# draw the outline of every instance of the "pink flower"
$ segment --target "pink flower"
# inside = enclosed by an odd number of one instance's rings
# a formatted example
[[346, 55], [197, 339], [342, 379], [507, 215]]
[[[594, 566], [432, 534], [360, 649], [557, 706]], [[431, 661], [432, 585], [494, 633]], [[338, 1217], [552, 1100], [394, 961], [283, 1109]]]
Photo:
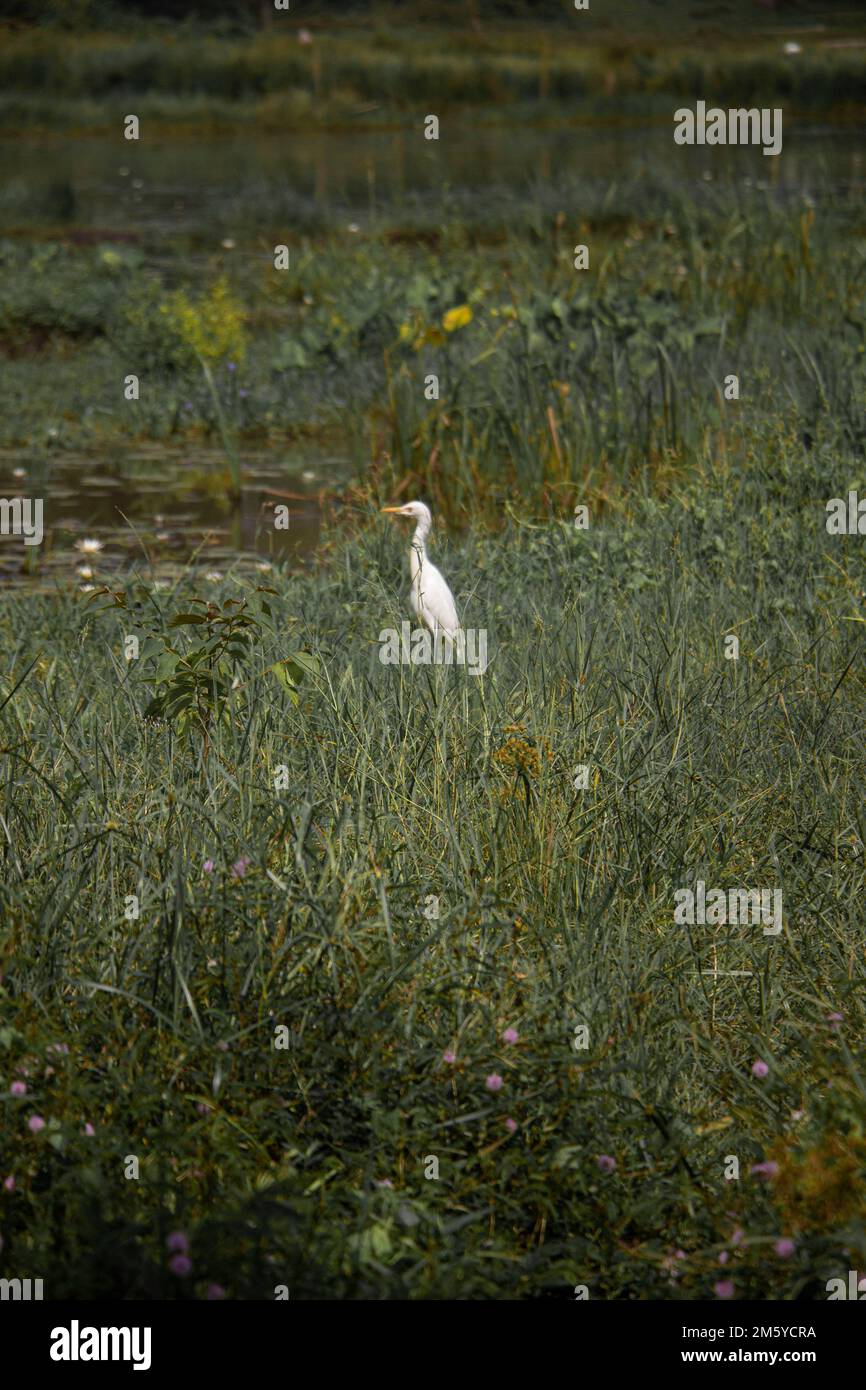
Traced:
[[8, 1175], [3, 1182], [3, 1186], [6, 1191], [11, 1192], [15, 1190], [15, 1177], [12, 1175]]
[[789, 1258], [796, 1252], [796, 1245], [794, 1241], [789, 1238], [781, 1238], [775, 1243], [774, 1248], [776, 1254], [781, 1258]]
[[191, 1273], [192, 1267], [192, 1263], [190, 1259], [185, 1253], [174, 1254], [169, 1262], [169, 1267], [174, 1275], [181, 1277], [186, 1277]]
[[719, 1299], [727, 1300], [734, 1296], [734, 1283], [730, 1280], [720, 1280], [714, 1286], [714, 1291]]
[[85, 1122], [82, 1133], [87, 1137], [94, 1137], [95, 1133], [95, 1130], [93, 1126], [90, 1122]]
[[231, 870], [233, 877], [240, 878], [244, 876], [248, 867], [251, 862], [250, 858], [241, 857], [233, 864]]
[[10, 1088], [10, 1094], [14, 1096], [21, 1096], [25, 1095], [27, 1091], [27, 1087], [25, 1083], [21, 1081], [12, 1081]]
[[508, 1045], [512, 1045], [517, 1043], [519, 1035], [517, 1030], [513, 1027], [509, 1027], [502, 1033], [502, 1041]]
[[46, 1121], [41, 1116], [33, 1115], [28, 1120], [28, 1127], [32, 1134], [36, 1134], [45, 1128]]
[[376, 1185], [381, 1188], [393, 1188], [393, 1183], [391, 1179], [387, 1178], [381, 1180], [377, 1180]]
[[485, 1083], [486, 1088], [492, 1092], [496, 1092], [500, 1090], [503, 1084], [503, 1078], [495, 1072], [487, 1076]]
[[442, 1059], [448, 1064], [453, 1064], [456, 1060], [456, 1054], [449, 1049], [442, 1053]]
[[843, 1020], [843, 1014], [839, 1012], [834, 1012], [828, 1016], [827, 1021], [832, 1031], [837, 1031]]
[[762, 1079], [768, 1075], [769, 1071], [769, 1067], [767, 1063], [761, 1060], [756, 1060], [753, 1064], [751, 1070], [754, 1077]]
[[166, 1245], [168, 1250], [184, 1254], [188, 1253], [189, 1249], [189, 1241], [187, 1235], [181, 1231], [176, 1231], [169, 1234], [167, 1238]]
[[300, 28], [297, 33], [297, 40], [300, 45], [307, 46], [313, 42], [313, 35], [305, 28]]
[[517, 1123], [512, 1117], [507, 1117], [505, 1120], [505, 1127], [512, 1135], [518, 1127]]
[[206, 1293], [206, 1297], [208, 1301], [217, 1301], [225, 1298], [226, 1292], [222, 1286], [216, 1283], [211, 1283], [208, 1287]]
[[732, 1232], [730, 1239], [731, 1244], [737, 1246], [741, 1244], [744, 1239], [744, 1231], [738, 1227]]
[[603, 1154], [597, 1157], [597, 1163], [599, 1168], [602, 1173], [609, 1174], [613, 1172], [616, 1168], [616, 1160], [610, 1155]]
[[213, 872], [215, 867], [214, 861], [212, 859], [208, 859], [204, 861], [203, 867], [203, 871], [209, 874]]
[[718, 1258], [718, 1264], [724, 1265], [728, 1262], [729, 1258], [729, 1253], [726, 1251], [720, 1251]]
[[770, 1179], [776, 1177], [779, 1171], [779, 1165], [774, 1161], [764, 1161], [753, 1165], [750, 1170], [751, 1175], [764, 1179]]

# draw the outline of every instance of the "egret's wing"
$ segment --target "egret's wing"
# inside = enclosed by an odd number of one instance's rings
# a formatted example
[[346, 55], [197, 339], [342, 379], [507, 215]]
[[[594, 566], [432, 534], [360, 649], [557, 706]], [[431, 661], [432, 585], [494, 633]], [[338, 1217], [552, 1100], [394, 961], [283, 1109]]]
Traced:
[[423, 565], [418, 578], [418, 598], [421, 615], [428, 626], [433, 630], [439, 629], [451, 639], [455, 636], [459, 628], [459, 620], [454, 599], [449, 587], [438, 569], [428, 562]]

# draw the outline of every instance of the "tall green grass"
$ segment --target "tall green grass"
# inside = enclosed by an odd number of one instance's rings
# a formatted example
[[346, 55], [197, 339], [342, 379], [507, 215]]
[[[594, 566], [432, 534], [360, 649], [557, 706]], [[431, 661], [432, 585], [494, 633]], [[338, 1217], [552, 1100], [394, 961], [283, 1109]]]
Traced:
[[[276, 580], [275, 630], [242, 666], [230, 721], [202, 747], [142, 721], [149, 690], [122, 654], [124, 636], [161, 627], [204, 583], [191, 574], [176, 592], [143, 592], [138, 617], [96, 612], [83, 598], [5, 595], [1, 608], [3, 1101], [0, 1170], [16, 1179], [2, 1206], [4, 1274], [48, 1276], [47, 1296], [203, 1297], [210, 1282], [236, 1296], [269, 1298], [284, 1283], [295, 1297], [536, 1297], [587, 1284], [592, 1297], [709, 1297], [722, 1276], [744, 1297], [823, 1297], [826, 1278], [864, 1265], [863, 976], [860, 910], [864, 890], [862, 586], [858, 539], [826, 536], [823, 502], [843, 489], [853, 464], [802, 443], [783, 423], [739, 436], [736, 461], [719, 458], [661, 500], [635, 491], [581, 532], [566, 513], [534, 526], [517, 509], [499, 536], [435, 537], [434, 555], [455, 589], [464, 624], [489, 630], [488, 673], [381, 665], [377, 637], [406, 616], [404, 540], [367, 510], [353, 540], [333, 529], [317, 574]], [[709, 885], [782, 888], [785, 930], [774, 940], [753, 927], [675, 927], [674, 891], [702, 879]], [[303, 644], [319, 652], [324, 672], [296, 708], [261, 678], [268, 664]], [[193, 1274], [171, 1273], [165, 1236], [178, 1228], [190, 1235]], [[589, 764], [590, 788], [574, 791], [574, 768]], [[749, 1174], [759, 1161], [779, 1165], [771, 1181]], [[723, 657], [728, 633], [740, 636], [739, 661]], [[740, 1158], [739, 1181], [722, 1176], [730, 1154]], [[797, 1242], [790, 1259], [773, 1250], [780, 1236]], [[589, 1026], [587, 1050], [574, 1050], [576, 1026]], [[142, 904], [138, 921], [124, 918], [130, 893]], [[129, 1155], [141, 1160], [138, 1181], [123, 1176]]]

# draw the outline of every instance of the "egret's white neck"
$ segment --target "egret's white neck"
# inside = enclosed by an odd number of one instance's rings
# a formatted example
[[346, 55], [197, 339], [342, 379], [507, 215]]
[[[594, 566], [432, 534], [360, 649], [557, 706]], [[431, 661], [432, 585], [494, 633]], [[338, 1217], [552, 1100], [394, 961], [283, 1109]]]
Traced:
[[412, 579], [416, 577], [427, 558], [426, 551], [426, 539], [430, 531], [430, 522], [427, 518], [421, 517], [418, 522], [412, 540], [410, 552], [410, 570]]

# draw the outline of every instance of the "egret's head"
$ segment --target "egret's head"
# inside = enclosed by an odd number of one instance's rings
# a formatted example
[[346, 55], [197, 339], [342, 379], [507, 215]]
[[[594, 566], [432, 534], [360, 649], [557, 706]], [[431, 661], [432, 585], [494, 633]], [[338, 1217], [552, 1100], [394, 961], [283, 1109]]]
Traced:
[[425, 531], [429, 531], [432, 524], [432, 516], [430, 510], [422, 501], [411, 501], [402, 506], [396, 507], [385, 507], [381, 511], [411, 518], [424, 527]]

